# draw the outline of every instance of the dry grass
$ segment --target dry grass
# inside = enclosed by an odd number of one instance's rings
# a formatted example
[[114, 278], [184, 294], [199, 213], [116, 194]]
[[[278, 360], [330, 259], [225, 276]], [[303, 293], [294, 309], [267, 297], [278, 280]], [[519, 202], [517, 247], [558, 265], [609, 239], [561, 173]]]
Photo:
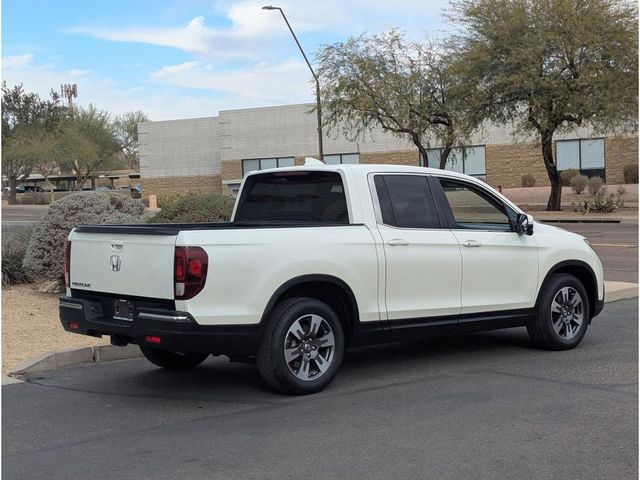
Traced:
[[101, 339], [69, 333], [63, 330], [59, 320], [58, 311], [58, 295], [38, 292], [33, 291], [29, 285], [19, 285], [2, 289], [2, 370], [5, 374], [21, 362], [46, 352], [78, 347], [101, 345], [109, 343], [109, 336]]

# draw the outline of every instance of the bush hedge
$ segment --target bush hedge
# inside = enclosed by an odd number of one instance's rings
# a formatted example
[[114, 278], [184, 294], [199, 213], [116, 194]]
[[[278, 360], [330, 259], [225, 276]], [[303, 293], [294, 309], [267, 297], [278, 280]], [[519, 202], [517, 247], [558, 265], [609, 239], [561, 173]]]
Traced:
[[571, 179], [576, 176], [580, 175], [580, 171], [574, 168], [569, 168], [571, 169], [564, 170], [560, 172], [563, 187], [564, 186], [570, 186], [571, 184]]
[[586, 176], [582, 175], [577, 175], [571, 178], [570, 184], [573, 191], [578, 194], [582, 193], [586, 189], [589, 180]]
[[536, 179], [535, 178], [532, 174], [525, 174], [521, 176], [522, 187], [534, 187], [536, 183]]
[[8, 239], [2, 242], [2, 285], [4, 286], [30, 282], [30, 276], [23, 267], [23, 262], [27, 247], [33, 232], [32, 228], [22, 229], [14, 233], [8, 234]]
[[590, 194], [595, 196], [596, 195], [600, 193], [603, 188], [604, 184], [604, 180], [600, 177], [599, 176], [596, 176], [589, 178], [588, 183], [588, 187], [587, 187]]
[[28, 245], [23, 264], [27, 274], [38, 280], [53, 279], [62, 281], [64, 273], [64, 246], [70, 231], [77, 224], [128, 224], [143, 223], [148, 217], [141, 201], [133, 199], [126, 193], [88, 191], [72, 194], [51, 204], [46, 214], [37, 224]]
[[225, 195], [205, 193], [189, 193], [182, 196], [177, 196], [172, 199], [166, 199], [163, 203], [161, 211], [149, 220], [150, 223], [212, 223], [228, 221], [231, 216], [234, 204], [234, 200], [232, 197]]

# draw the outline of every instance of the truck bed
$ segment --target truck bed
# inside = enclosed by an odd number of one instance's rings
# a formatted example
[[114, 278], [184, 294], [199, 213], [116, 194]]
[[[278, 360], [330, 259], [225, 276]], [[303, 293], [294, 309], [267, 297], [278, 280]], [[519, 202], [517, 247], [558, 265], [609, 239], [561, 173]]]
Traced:
[[220, 222], [218, 223], [187, 223], [165, 224], [152, 224], [88, 225], [77, 225], [74, 230], [79, 233], [100, 233], [123, 234], [158, 235], [177, 235], [180, 231], [193, 230], [215, 230], [238, 229], [260, 229], [273, 228], [336, 227], [361, 226], [364, 224], [351, 224], [318, 222]]

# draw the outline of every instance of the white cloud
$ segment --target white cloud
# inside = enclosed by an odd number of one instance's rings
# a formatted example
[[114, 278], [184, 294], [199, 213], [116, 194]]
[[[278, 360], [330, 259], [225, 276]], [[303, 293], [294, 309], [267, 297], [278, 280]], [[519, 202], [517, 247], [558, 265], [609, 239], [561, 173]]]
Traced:
[[29, 64], [33, 60], [34, 56], [30, 53], [26, 53], [26, 54], [2, 57], [2, 64], [3, 68], [18, 68], [23, 67]]
[[[133, 42], [174, 48], [187, 52], [187, 61], [158, 68], [138, 59], [130, 64], [110, 65], [110, 69], [137, 69], [136, 75], [147, 71], [147, 80], [124, 83], [100, 76], [81, 65], [59, 67], [63, 57], [51, 56], [38, 62], [31, 53], [3, 57], [2, 76], [9, 84], [24, 83], [26, 89], [47, 96], [52, 88], [58, 90], [61, 83], [78, 83], [79, 93], [78, 104], [92, 103], [115, 114], [138, 109], [146, 110], [154, 120], [218, 115], [219, 110], [314, 101], [315, 95], [310, 75], [278, 11], [264, 11], [260, 8], [271, 0], [243, 0], [239, 1], [211, 0], [224, 20], [223, 26], [215, 26], [213, 19], [197, 16], [188, 21], [167, 26], [145, 25], [111, 26], [85, 25], [77, 26], [67, 31], [115, 42]], [[394, 27], [407, 30], [413, 38], [441, 27], [440, 14], [449, 0], [396, 0], [392, 2], [377, 2], [369, 0], [333, 0], [313, 1], [278, 0], [302, 44], [311, 60], [319, 41], [333, 41], [364, 32], [375, 33]], [[124, 79], [127, 73], [112, 74]], [[25, 48], [29, 53], [37, 50]]]
[[[186, 24], [169, 27], [161, 27], [134, 25], [126, 27], [77, 26], [66, 30], [110, 41], [142, 43], [175, 48], [198, 55], [219, 58], [254, 57], [272, 49], [274, 43], [286, 38], [287, 43], [292, 41], [279, 11], [264, 11], [261, 7], [269, 0], [244, 0], [222, 6], [220, 14], [231, 23], [227, 28], [216, 28], [207, 26], [204, 16], [197, 16]], [[434, 32], [426, 32], [440, 26], [440, 13], [449, 0], [397, 0], [393, 2], [372, 2], [368, 0], [354, 0], [347, 2], [340, 0], [325, 0], [321, 2], [305, 2], [285, 0], [278, 3], [285, 12], [296, 33], [315, 32], [336, 32], [342, 34], [357, 35], [365, 31], [372, 33], [396, 27], [409, 30], [413, 35]]]
[[87, 69], [70, 69], [67, 73], [70, 77], [75, 78], [84, 76], [88, 75], [92, 72], [91, 71]]
[[[58, 91], [60, 84], [73, 82], [78, 84], [78, 104], [85, 107], [90, 103], [115, 115], [134, 110], [143, 110], [154, 120], [214, 116], [221, 110], [310, 101], [314, 100], [312, 91], [307, 83], [306, 65], [293, 61], [286, 61], [281, 64], [256, 66], [244, 71], [240, 70], [229, 72], [218, 71], [211, 63], [195, 62], [165, 66], [152, 74], [153, 85], [141, 84], [125, 87], [112, 79], [100, 77], [82, 69], [62, 69], [51, 63], [39, 63], [32, 58], [27, 62], [6, 61], [6, 56], [3, 60], [3, 78], [9, 86], [23, 83], [25, 90], [36, 92], [44, 98], [48, 97], [51, 90]], [[210, 95], [204, 93], [194, 94], [188, 88], [210, 91]], [[70, 73], [74, 71], [83, 75], [74, 78]]]
[[229, 28], [219, 29], [206, 26], [204, 16], [195, 17], [185, 25], [170, 27], [148, 27], [136, 25], [122, 28], [113, 28], [84, 26], [74, 27], [66, 30], [73, 33], [81, 33], [97, 38], [112, 41], [142, 43], [160, 46], [172, 47], [192, 53], [206, 55], [213, 55], [227, 57], [238, 57], [247, 56], [249, 51], [246, 44], [240, 44], [243, 40], [265, 35], [270, 31], [276, 31], [281, 30], [280, 20], [271, 15], [266, 15], [260, 8], [261, 2], [253, 0], [232, 5], [225, 14], [232, 24]]
[[204, 53], [214, 34], [211, 30], [204, 26], [204, 17], [195, 17], [184, 27], [155, 28], [135, 26], [126, 28], [111, 29], [100, 27], [78, 27], [69, 29], [70, 32], [87, 34], [94, 37], [111, 41], [144, 43], [162, 46], [172, 47], [191, 52]]
[[313, 91], [309, 83], [310, 75], [306, 65], [301, 61], [291, 59], [272, 64], [262, 62], [251, 65], [245, 68], [234, 70], [218, 70], [214, 65], [198, 61], [186, 62], [181, 64], [165, 66], [151, 74], [156, 81], [174, 86], [206, 90], [220, 93], [231, 94], [237, 98], [238, 103], [248, 106], [274, 105], [280, 103], [294, 103], [314, 100]]

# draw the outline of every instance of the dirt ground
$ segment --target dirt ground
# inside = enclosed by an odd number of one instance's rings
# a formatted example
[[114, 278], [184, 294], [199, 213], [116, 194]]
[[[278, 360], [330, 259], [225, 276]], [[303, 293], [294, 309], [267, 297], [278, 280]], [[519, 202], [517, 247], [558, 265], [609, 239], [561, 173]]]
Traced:
[[78, 347], [109, 344], [109, 336], [101, 339], [69, 333], [63, 330], [58, 318], [58, 295], [42, 293], [33, 291], [29, 285], [18, 285], [2, 289], [2, 372], [5, 374], [21, 362], [46, 352]]

